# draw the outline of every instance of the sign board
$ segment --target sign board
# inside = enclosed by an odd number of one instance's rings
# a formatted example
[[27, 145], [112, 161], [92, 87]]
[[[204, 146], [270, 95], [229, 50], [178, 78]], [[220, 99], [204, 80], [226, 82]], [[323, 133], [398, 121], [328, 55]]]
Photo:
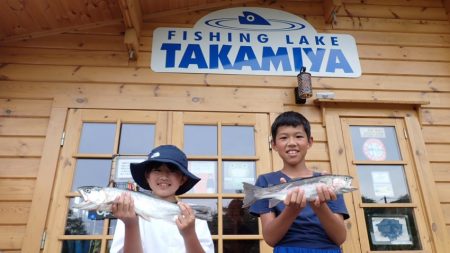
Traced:
[[200, 19], [192, 28], [171, 28], [161, 27], [154, 30], [152, 48], [151, 69], [156, 72], [204, 73], [253, 75], [267, 75], [296, 76], [304, 66], [312, 76], [329, 77], [358, 77], [362, 74], [355, 40], [351, 35], [339, 34], [318, 33], [306, 20], [287, 12], [274, 9], [254, 7], [238, 7], [216, 11], [209, 14]]

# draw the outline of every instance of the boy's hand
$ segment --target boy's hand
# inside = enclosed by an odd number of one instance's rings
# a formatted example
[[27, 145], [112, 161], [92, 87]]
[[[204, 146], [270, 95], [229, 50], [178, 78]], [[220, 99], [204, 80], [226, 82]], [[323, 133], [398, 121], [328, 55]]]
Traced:
[[138, 218], [135, 212], [134, 203], [134, 202], [131, 196], [131, 193], [127, 192], [124, 192], [114, 200], [114, 202], [112, 205], [112, 214], [117, 218], [123, 221], [126, 226], [129, 225], [133, 225], [138, 223]]
[[[306, 206], [307, 200], [306, 202], [306, 197], [304, 193], [304, 190], [299, 187], [297, 187], [290, 190], [289, 191], [284, 201], [285, 206], [287, 211], [291, 212], [296, 215]], [[279, 183], [285, 183], [287, 182], [285, 178], [281, 178]]]
[[320, 184], [316, 187], [317, 195], [318, 195], [315, 200], [311, 201], [312, 207], [321, 207], [322, 205], [323, 204], [331, 200], [335, 200], [338, 198], [337, 197], [332, 187], [328, 186], [324, 184]]
[[191, 207], [187, 204], [182, 202], [178, 202], [179, 208], [180, 206], [181, 213], [176, 220], [176, 223], [181, 235], [184, 237], [187, 235], [195, 233], [195, 216], [194, 212]]

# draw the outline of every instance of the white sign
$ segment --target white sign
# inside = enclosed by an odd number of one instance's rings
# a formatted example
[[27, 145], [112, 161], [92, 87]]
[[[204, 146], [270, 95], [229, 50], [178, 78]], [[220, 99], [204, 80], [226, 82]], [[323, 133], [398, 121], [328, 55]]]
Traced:
[[116, 162], [116, 167], [115, 180], [116, 182], [133, 181], [132, 176], [130, 170], [130, 164], [133, 163], [138, 163], [142, 162], [147, 158], [145, 157], [141, 158], [133, 157], [132, 158], [128, 157], [122, 157], [118, 156]]
[[382, 171], [375, 171], [371, 172], [373, 183], [374, 192], [375, 196], [380, 197], [394, 197], [394, 192], [392, 183], [390, 177], [389, 172]]
[[381, 127], [360, 127], [359, 130], [360, 130], [360, 134], [362, 138], [386, 138], [386, 136], [385, 129]]
[[192, 28], [158, 28], [154, 30], [152, 48], [151, 69], [156, 72], [207, 73], [255, 75], [273, 75], [296, 76], [304, 65], [312, 76], [335, 77], [361, 77], [361, 68], [355, 40], [351, 35], [341, 34], [319, 34], [310, 24], [300, 17], [284, 11], [266, 8], [250, 7], [240, 7], [221, 10], [213, 12], [200, 19]]

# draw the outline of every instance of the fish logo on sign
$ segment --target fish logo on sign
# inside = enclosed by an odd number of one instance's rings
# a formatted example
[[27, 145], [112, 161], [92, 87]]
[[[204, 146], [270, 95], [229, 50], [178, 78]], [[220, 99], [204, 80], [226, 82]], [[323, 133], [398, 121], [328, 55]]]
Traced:
[[151, 62], [151, 69], [155, 72], [204, 73], [254, 75], [271, 75], [296, 76], [304, 66], [312, 76], [329, 77], [361, 77], [361, 68], [355, 40], [351, 35], [341, 34], [318, 33], [308, 22], [300, 17], [290, 13], [274, 9], [254, 7], [238, 7], [215, 11], [198, 20], [193, 28], [178, 28], [160, 27], [154, 30], [153, 35]]
[[260, 15], [254, 12], [248, 11], [243, 11], [243, 16], [239, 16], [236, 18], [223, 18], [206, 20], [205, 24], [212, 27], [231, 30], [256, 31], [292, 31], [304, 29], [306, 25], [296, 22], [287, 20], [271, 19], [266, 19]]

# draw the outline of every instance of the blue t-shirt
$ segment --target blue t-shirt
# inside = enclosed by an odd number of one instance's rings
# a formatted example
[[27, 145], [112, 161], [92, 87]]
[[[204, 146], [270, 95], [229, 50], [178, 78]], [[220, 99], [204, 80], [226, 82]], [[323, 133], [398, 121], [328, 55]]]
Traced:
[[[298, 247], [305, 248], [328, 249], [339, 249], [339, 246], [334, 243], [327, 235], [318, 218], [308, 203], [306, 207], [302, 210], [288, 230], [284, 237], [278, 242], [276, 246]], [[282, 200], [277, 206], [269, 209], [269, 199], [262, 199], [253, 204], [250, 208], [250, 213], [258, 217], [262, 214], [272, 212], [277, 216], [284, 210], [285, 206]], [[255, 185], [263, 188], [275, 185], [280, 184], [280, 178], [285, 178], [288, 182], [292, 179], [280, 171], [259, 175]], [[342, 195], [338, 193], [336, 201], [328, 201], [327, 203], [332, 212], [341, 214], [346, 219], [350, 218]], [[314, 173], [314, 176], [320, 176], [320, 173]]]

